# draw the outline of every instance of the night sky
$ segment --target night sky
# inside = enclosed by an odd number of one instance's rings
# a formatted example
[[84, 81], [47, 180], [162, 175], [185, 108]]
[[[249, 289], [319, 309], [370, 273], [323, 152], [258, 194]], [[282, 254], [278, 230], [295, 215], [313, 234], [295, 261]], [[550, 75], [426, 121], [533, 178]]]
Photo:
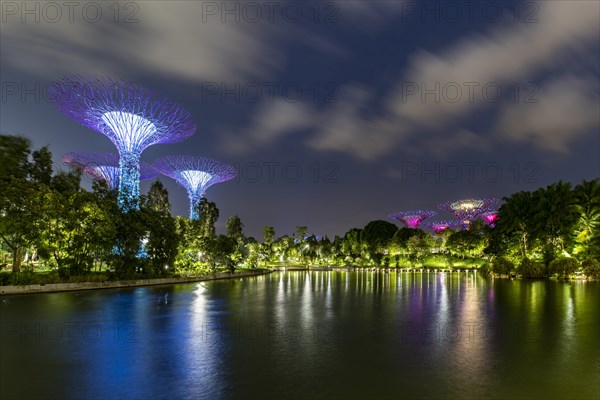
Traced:
[[[428, 2], [398, 1], [280, 2], [207, 2], [171, 1], [109, 2], [76, 2], [71, 7], [61, 2], [26, 2], [3, 2], [0, 41], [1, 102], [0, 131], [30, 137], [34, 147], [49, 145], [58, 169], [67, 170], [60, 157], [68, 151], [116, 151], [109, 139], [62, 116], [47, 97], [45, 89], [55, 79], [71, 74], [102, 75], [133, 81], [181, 104], [191, 113], [198, 126], [196, 135], [182, 143], [151, 146], [141, 156], [146, 162], [168, 154], [200, 154], [237, 166], [239, 180], [211, 187], [206, 195], [222, 212], [216, 230], [223, 232], [226, 219], [237, 213], [245, 225], [245, 233], [262, 239], [262, 225], [274, 225], [277, 236], [294, 232], [296, 225], [307, 225], [310, 233], [332, 237], [398, 210], [437, 209], [439, 220], [452, 218], [436, 208], [439, 203], [472, 196], [502, 197], [521, 190], [533, 190], [561, 179], [575, 183], [600, 176], [600, 1], [564, 1]], [[170, 193], [174, 214], [188, 215], [186, 191], [169, 178], [161, 177]], [[151, 182], [142, 182], [143, 193]]]

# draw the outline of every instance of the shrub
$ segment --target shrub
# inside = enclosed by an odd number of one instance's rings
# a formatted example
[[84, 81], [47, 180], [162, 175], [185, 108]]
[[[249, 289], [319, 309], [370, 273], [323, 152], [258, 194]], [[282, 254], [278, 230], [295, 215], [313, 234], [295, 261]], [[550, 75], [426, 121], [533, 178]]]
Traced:
[[600, 279], [600, 264], [597, 260], [591, 259], [586, 259], [588, 260], [584, 260], [581, 264], [582, 265], [584, 274], [589, 278], [596, 279]]
[[560, 258], [556, 259], [549, 263], [548, 270], [549, 274], [553, 274], [555, 273], [562, 278], [566, 279], [573, 274], [579, 269], [580, 265], [576, 259], [572, 258]]
[[514, 269], [514, 265], [511, 261], [504, 257], [498, 257], [493, 261], [492, 266], [492, 271], [497, 274], [502, 275], [510, 275], [510, 273], [512, 273]]
[[519, 264], [517, 268], [517, 273], [525, 278], [543, 278], [545, 274], [544, 273], [544, 269], [543, 265], [527, 258], [524, 258]]
[[493, 268], [492, 263], [485, 263], [479, 267], [479, 273], [483, 276], [490, 276], [493, 270]]

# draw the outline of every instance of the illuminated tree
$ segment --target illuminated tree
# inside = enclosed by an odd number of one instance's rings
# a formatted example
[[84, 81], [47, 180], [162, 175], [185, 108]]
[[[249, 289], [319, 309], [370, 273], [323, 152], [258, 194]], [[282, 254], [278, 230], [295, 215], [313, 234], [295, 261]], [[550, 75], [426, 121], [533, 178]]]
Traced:
[[500, 201], [500, 200], [493, 198], [483, 198], [479, 199], [475, 198], [466, 199], [455, 201], [447, 202], [439, 205], [438, 208], [454, 214], [465, 228], [469, 226], [470, 222], [486, 213], [496, 209]]
[[498, 213], [495, 209], [494, 211], [491, 211], [485, 212], [481, 214], [481, 218], [492, 227], [495, 227], [498, 217]]
[[119, 206], [126, 211], [132, 208], [139, 209], [140, 156], [145, 149], [153, 144], [179, 142], [194, 134], [196, 127], [189, 113], [171, 100], [163, 99], [132, 83], [104, 78], [86, 79], [79, 76], [62, 78], [53, 85], [53, 97], [58, 109], [68, 117], [108, 137], [119, 150]]
[[457, 222], [455, 221], [426, 221], [422, 224], [432, 229], [434, 232], [438, 233], [458, 226]]
[[[63, 162], [83, 171], [98, 181], [105, 181], [110, 189], [114, 189], [118, 187], [119, 183], [119, 156], [113, 153], [90, 153], [73, 152], [63, 155]], [[158, 174], [148, 163], [140, 162], [139, 180], [152, 179]]]
[[396, 212], [389, 215], [389, 218], [397, 220], [403, 223], [407, 227], [413, 229], [417, 229], [424, 220], [437, 214], [433, 211], [426, 211], [418, 210], [416, 211], [406, 211]]
[[209, 187], [215, 184], [227, 181], [236, 177], [236, 171], [232, 166], [209, 158], [196, 156], [167, 156], [159, 159], [154, 163], [154, 167], [161, 173], [174, 179], [182, 186], [186, 189], [190, 202], [190, 220], [198, 219], [197, 207], [201, 199]]

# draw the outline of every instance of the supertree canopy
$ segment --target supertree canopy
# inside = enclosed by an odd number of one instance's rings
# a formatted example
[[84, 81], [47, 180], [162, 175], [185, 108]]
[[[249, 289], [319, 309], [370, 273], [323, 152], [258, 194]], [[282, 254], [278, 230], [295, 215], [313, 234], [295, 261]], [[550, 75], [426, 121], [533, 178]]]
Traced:
[[458, 225], [457, 221], [427, 221], [423, 223], [425, 224], [424, 225], [430, 228], [435, 232], [438, 233], [442, 231], [456, 227]]
[[189, 113], [171, 100], [161, 98], [132, 83], [104, 78], [86, 79], [78, 76], [61, 79], [53, 84], [52, 89], [58, 109], [68, 117], [108, 137], [119, 150], [119, 204], [123, 210], [139, 207], [140, 154], [148, 147], [155, 144], [178, 142], [187, 138], [195, 133], [196, 127]]
[[409, 228], [413, 229], [417, 229], [422, 222], [426, 219], [435, 215], [437, 213], [434, 211], [426, 211], [419, 210], [415, 211], [406, 211], [396, 212], [389, 215], [389, 218], [397, 220], [401, 222]]
[[438, 206], [440, 209], [448, 211], [454, 214], [463, 225], [468, 226], [471, 221], [494, 208], [498, 205], [500, 201], [494, 198], [480, 198], [482, 199], [470, 198], [472, 199], [467, 199], [449, 202], [442, 204]]
[[155, 161], [154, 166], [159, 172], [174, 179], [187, 190], [188, 195], [190, 202], [190, 219], [198, 219], [197, 206], [200, 200], [204, 195], [206, 190], [212, 185], [230, 180], [236, 177], [236, 170], [232, 166], [209, 158], [197, 156], [165, 156]]
[[[105, 181], [111, 189], [117, 188], [119, 183], [119, 158], [117, 154], [111, 153], [97, 153], [71, 152], [63, 155], [63, 162], [81, 170], [97, 180]], [[152, 179], [158, 174], [153, 167], [146, 163], [140, 161], [140, 180]]]
[[481, 214], [481, 218], [493, 228], [496, 224], [498, 217], [498, 212], [495, 210], [490, 210], [492, 211], [488, 211]]

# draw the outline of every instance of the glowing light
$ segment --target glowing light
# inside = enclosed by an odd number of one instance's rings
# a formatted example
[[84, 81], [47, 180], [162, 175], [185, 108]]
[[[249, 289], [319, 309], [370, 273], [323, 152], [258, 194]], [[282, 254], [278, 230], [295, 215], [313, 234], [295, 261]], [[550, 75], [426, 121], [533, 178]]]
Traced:
[[477, 199], [471, 198], [472, 199], [467, 199], [449, 202], [439, 205], [438, 208], [451, 212], [455, 215], [465, 229], [469, 226], [472, 221], [486, 213], [497, 208], [500, 200], [492, 198], [488, 199], [488, 198]]
[[139, 208], [140, 157], [142, 152], [150, 145], [182, 141], [195, 133], [196, 127], [189, 114], [177, 104], [167, 99], [159, 98], [150, 92], [130, 82], [101, 78], [87, 79], [77, 76], [60, 79], [52, 85], [51, 91], [58, 109], [68, 117], [108, 137], [117, 148], [120, 156], [119, 163], [119, 206], [126, 211], [132, 208]]
[[[81, 170], [89, 175], [96, 180], [105, 181], [111, 190], [117, 188], [119, 184], [120, 169], [119, 168], [119, 156], [113, 153], [94, 153], [73, 152], [63, 155], [63, 162]], [[158, 173], [148, 164], [140, 162], [140, 180], [152, 179]]]
[[203, 189], [213, 176], [208, 173], [203, 171], [193, 170], [186, 170], [180, 172], [181, 177], [186, 180], [187, 183], [191, 190], [195, 192]]
[[413, 229], [417, 229], [424, 220], [435, 215], [437, 213], [433, 211], [425, 211], [419, 210], [417, 211], [406, 211], [396, 212], [389, 215], [389, 218], [397, 220], [401, 222], [409, 228]]
[[492, 227], [494, 227], [498, 219], [498, 215], [497, 211], [491, 211], [484, 213], [481, 215], [482, 219], [486, 222]]
[[190, 219], [198, 219], [197, 206], [207, 189], [212, 185], [233, 179], [236, 175], [235, 169], [231, 166], [209, 158], [196, 156], [166, 156], [155, 161], [154, 166], [159, 172], [174, 179], [187, 190], [190, 203]]
[[447, 229], [453, 228], [457, 226], [457, 222], [455, 221], [435, 221], [431, 222], [425, 221], [424, 225], [430, 228], [435, 232], [438, 233], [443, 231]]
[[113, 133], [115, 138], [118, 143], [122, 144], [122, 149], [129, 151], [142, 151], [138, 147], [151, 140], [152, 136], [156, 134], [156, 128], [154, 124], [148, 120], [140, 116], [126, 112], [118, 111], [105, 112], [101, 117], [103, 123], [107, 125]]

